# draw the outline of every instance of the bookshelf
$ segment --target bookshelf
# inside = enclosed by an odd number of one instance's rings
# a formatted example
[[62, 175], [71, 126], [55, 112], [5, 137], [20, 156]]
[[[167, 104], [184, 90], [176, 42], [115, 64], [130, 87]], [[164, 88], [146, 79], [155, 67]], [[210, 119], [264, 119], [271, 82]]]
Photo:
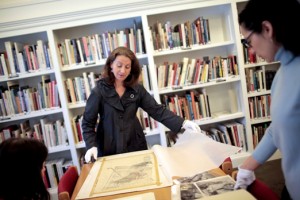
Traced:
[[[66, 116], [63, 110], [65, 106], [61, 104], [62, 94], [59, 88], [59, 83], [55, 80], [59, 80], [58, 75], [53, 63], [53, 52], [50, 52], [49, 45], [49, 39], [47, 31], [43, 30], [44, 31], [32, 32], [29, 31], [23, 34], [17, 35], [8, 35], [0, 39], [1, 56], [5, 54], [5, 60], [1, 59], [1, 69], [5, 68], [10, 73], [5, 73], [0, 77], [1, 95], [1, 118], [0, 122], [1, 136], [1, 141], [13, 137], [32, 137], [36, 139], [44, 141], [49, 150], [49, 158], [48, 163], [52, 160], [63, 158], [66, 165], [68, 161], [75, 160], [76, 156], [71, 150], [71, 146], [72, 138], [65, 129], [64, 123]], [[6, 53], [11, 50], [16, 57], [13, 63], [9, 62], [9, 58]], [[17, 45], [24, 46], [17, 50]], [[28, 46], [29, 53], [25, 52]], [[61, 168], [63, 167], [63, 163], [61, 163]], [[9, 46], [4, 44], [12, 44]], [[13, 73], [14, 69], [16, 73]]]
[[[238, 40], [234, 25], [234, 12], [233, 5], [230, 3], [213, 1], [204, 5], [200, 3], [193, 7], [178, 8], [169, 10], [167, 9], [158, 13], [148, 15], [145, 25], [148, 30], [148, 37], [145, 33], [145, 38], [150, 38], [150, 40], [145, 40], [149, 59], [149, 65], [154, 67], [152, 73], [156, 75], [152, 79], [157, 85], [153, 86], [154, 91], [158, 91], [154, 95], [158, 101], [166, 105], [170, 110], [174, 110], [175, 113], [184, 117], [189, 115], [189, 119], [193, 120], [200, 125], [202, 130], [209, 132], [211, 128], [234, 121], [235, 122], [246, 125], [245, 116], [244, 97], [242, 94], [243, 83], [240, 79], [244, 78], [238, 60], [238, 46], [236, 45]], [[209, 109], [209, 114], [200, 113], [192, 111], [181, 111], [186, 106], [179, 106], [188, 99], [187, 94], [193, 93], [197, 99], [197, 93], [204, 93], [208, 95]], [[209, 71], [206, 79], [195, 78], [196, 70], [190, 70], [194, 71], [191, 77], [192, 82], [186, 82], [182, 80], [183, 72], [189, 70], [190, 66], [194, 66], [195, 60], [203, 61], [208, 56], [209, 64]], [[185, 26], [187, 30], [187, 35], [190, 30], [192, 37], [181, 43], [179, 47], [175, 44], [171, 45], [168, 41], [164, 41], [164, 35], [177, 39], [177, 29], [172, 27], [180, 27]], [[203, 19], [208, 21], [202, 23], [209, 23], [209, 28], [203, 28], [209, 35], [202, 35], [202, 39], [197, 40], [196, 21]], [[176, 65], [181, 67], [181, 75], [176, 84], [170, 79], [169, 74], [176, 74]], [[233, 60], [238, 66], [235, 71], [232, 66], [226, 69], [234, 55], [235, 56]], [[170, 34], [166, 31], [168, 26], [174, 31]], [[213, 62], [218, 63], [223, 62], [223, 66], [215, 64], [211, 66]], [[201, 100], [193, 105], [200, 106]], [[189, 66], [183, 71], [185, 63]], [[217, 68], [223, 71], [218, 74]], [[206, 37], [206, 41], [202, 40]], [[166, 132], [170, 131], [165, 129]]]
[[[16, 81], [23, 85], [30, 84], [34, 86], [39, 82], [43, 76], [50, 76], [52, 80], [56, 80], [60, 103], [60, 107], [56, 109], [50, 109], [11, 117], [0, 121], [0, 128], [13, 124], [17, 124], [29, 119], [31, 126], [45, 116], [52, 120], [63, 119], [69, 145], [61, 147], [49, 148], [50, 159], [66, 158], [74, 163], [80, 170], [80, 160], [85, 150], [85, 143], [77, 141], [73, 120], [80, 121], [80, 115], [84, 112], [86, 96], [80, 93], [74, 101], [70, 100], [66, 83], [67, 79], [73, 82], [74, 77], [83, 77], [83, 72], [87, 75], [94, 74], [96, 79], [101, 72], [106, 59], [105, 52], [100, 57], [82, 62], [83, 57], [76, 61], [75, 53], [71, 63], [65, 61], [71, 57], [61, 55], [61, 45], [73, 44], [72, 38], [78, 46], [78, 39], [97, 35], [101, 38], [102, 34], [108, 33], [120, 35], [120, 31], [130, 30], [135, 27], [141, 30], [141, 46], [136, 50], [136, 54], [141, 64], [148, 67], [149, 80], [151, 84], [149, 91], [159, 103], [165, 103], [165, 97], [184, 97], [192, 91], [207, 94], [210, 111], [208, 116], [195, 118], [195, 122], [199, 124], [203, 130], [209, 130], [219, 125], [234, 121], [244, 126], [245, 139], [248, 145], [247, 151], [233, 156], [233, 162], [235, 167], [253, 151], [252, 125], [269, 122], [269, 118], [263, 119], [251, 120], [248, 99], [269, 94], [269, 91], [252, 92], [248, 94], [245, 69], [259, 69], [265, 72], [269, 70], [276, 70], [278, 63], [269, 64], [265, 63], [245, 64], [243, 48], [240, 42], [240, 36], [237, 18], [238, 11], [242, 8], [246, 1], [227, 1], [223, 0], [205, 1], [188, 0], [184, 2], [176, 0], [166, 2], [160, 1], [142, 2], [142, 1], [122, 3], [116, 8], [114, 4], [100, 6], [95, 2], [77, 11], [71, 4], [65, 14], [57, 10], [54, 14], [49, 12], [49, 16], [39, 15], [33, 12], [37, 6], [42, 10], [47, 7], [65, 6], [65, 2], [45, 3], [25, 7], [28, 12], [32, 11], [32, 19], [23, 16], [24, 20], [18, 21], [17, 17], [0, 21], [0, 53], [5, 52], [5, 42], [10, 41], [33, 44], [40, 40], [47, 42], [52, 60], [52, 68], [28, 73], [23, 73], [16, 77], [0, 76], [0, 85], [6, 87], [9, 82]], [[212, 59], [216, 57], [225, 58], [221, 61], [230, 63], [232, 57], [237, 67], [222, 76], [208, 78], [204, 81], [198, 81], [191, 83], [183, 82], [174, 86], [159, 84], [161, 78], [158, 72], [159, 67], [166, 64], [181, 63], [186, 57], [189, 65], [193, 59], [205, 60], [202, 57], [209, 57], [209, 63], [216, 62]], [[169, 47], [167, 42], [160, 41], [163, 46], [156, 48], [155, 26], [164, 28], [167, 21], [173, 27], [189, 22], [189, 26], [193, 27], [193, 23], [200, 17], [204, 18], [209, 25], [207, 29], [206, 41], [188, 44], [189, 38], [182, 47]], [[166, 146], [168, 142], [165, 135], [168, 131], [164, 126], [158, 123], [158, 127], [151, 129], [145, 129], [146, 138], [149, 145], [158, 144]], [[4, 10], [7, 14], [16, 12], [18, 7], [11, 7]], [[159, 41], [164, 38], [168, 38], [166, 33]], [[196, 32], [192, 34], [195, 42]], [[14, 24], [14, 20], [19, 22]]]

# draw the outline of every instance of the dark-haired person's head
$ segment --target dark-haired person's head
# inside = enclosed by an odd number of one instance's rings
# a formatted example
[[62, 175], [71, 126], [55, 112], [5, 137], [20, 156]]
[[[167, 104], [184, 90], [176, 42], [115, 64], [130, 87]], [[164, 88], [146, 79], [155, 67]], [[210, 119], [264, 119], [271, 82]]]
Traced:
[[299, 49], [300, 41], [300, 29], [295, 28], [299, 24], [300, 14], [300, 3], [296, 0], [274, 1], [272, 0], [249, 0], [244, 8], [239, 15], [239, 22], [241, 31], [245, 38], [244, 43], [247, 46], [251, 46], [258, 55], [264, 58], [268, 61], [273, 61], [274, 55], [281, 46], [290, 51], [295, 55], [300, 55], [300, 47]]
[[48, 151], [46, 146], [38, 140], [26, 138], [12, 138], [2, 142], [0, 145], [0, 171], [1, 175], [0, 182], [0, 199], [7, 200], [43, 200], [50, 199], [50, 197], [46, 187], [44, 185], [42, 172], [44, 167], [44, 163], [48, 155]]
[[104, 67], [104, 72], [103, 77], [107, 77], [110, 84], [114, 84], [116, 78], [113, 72], [112, 73], [112, 68], [111, 66], [118, 56], [124, 56], [130, 59], [131, 63], [131, 69], [130, 73], [124, 81], [124, 86], [132, 86], [138, 82], [141, 71], [140, 65], [138, 60], [134, 53], [129, 49], [125, 47], [119, 47], [115, 49], [114, 49], [109, 56], [106, 61], [106, 63]]

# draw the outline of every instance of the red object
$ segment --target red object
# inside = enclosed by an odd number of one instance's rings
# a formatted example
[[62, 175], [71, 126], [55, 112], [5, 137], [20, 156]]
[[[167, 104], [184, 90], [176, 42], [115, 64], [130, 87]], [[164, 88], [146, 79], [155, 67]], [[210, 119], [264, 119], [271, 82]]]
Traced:
[[261, 181], [257, 179], [246, 189], [258, 200], [278, 200], [280, 199], [275, 192], [272, 191], [266, 184]]
[[58, 184], [58, 199], [61, 200], [66, 200], [71, 199], [73, 192], [79, 176], [78, 173], [77, 168], [74, 166], [70, 166], [61, 178]]
[[[252, 184], [248, 186], [247, 191], [253, 195], [257, 200], [278, 200], [280, 199], [276, 193], [264, 183], [261, 181], [257, 179], [252, 183]], [[229, 157], [227, 158], [226, 158], [220, 167], [226, 174], [232, 174], [234, 179], [237, 178], [233, 176], [232, 169], [232, 162], [230, 157]]]

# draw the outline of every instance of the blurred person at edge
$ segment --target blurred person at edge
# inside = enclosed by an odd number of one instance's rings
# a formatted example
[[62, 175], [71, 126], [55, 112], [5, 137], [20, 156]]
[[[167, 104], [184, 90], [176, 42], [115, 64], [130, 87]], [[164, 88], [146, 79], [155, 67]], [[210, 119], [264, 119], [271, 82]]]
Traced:
[[263, 137], [254, 151], [239, 167], [235, 188], [247, 188], [255, 179], [254, 170], [267, 161], [278, 148], [282, 155], [281, 162], [282, 168], [285, 180], [285, 186], [281, 195], [281, 199], [300, 199], [300, 147], [299, 143], [300, 139], [300, 62], [300, 29], [295, 27], [299, 24], [300, 14], [300, 6], [297, 0], [274, 1], [270, 0], [250, 0], [239, 15], [239, 19], [240, 31], [244, 37], [243, 44], [247, 47], [251, 47], [255, 53], [265, 59], [267, 62], [280, 61], [280, 67], [277, 72], [271, 86], [271, 98], [272, 100], [270, 109], [272, 122], [265, 132]]
[[46, 187], [43, 181], [43, 175], [45, 168], [45, 162], [48, 155], [48, 150], [46, 146], [41, 142], [37, 140], [33, 139], [25, 138], [11, 138], [4, 141], [0, 144], [0, 173], [1, 171], [0, 180], [0, 200], [50, 200], [50, 196]]

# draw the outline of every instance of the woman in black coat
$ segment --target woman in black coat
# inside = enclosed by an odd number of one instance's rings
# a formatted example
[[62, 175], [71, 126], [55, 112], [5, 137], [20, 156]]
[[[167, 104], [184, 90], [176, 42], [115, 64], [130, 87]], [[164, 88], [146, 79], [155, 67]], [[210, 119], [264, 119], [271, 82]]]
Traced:
[[[139, 107], [145, 111], [154, 119], [162, 123], [175, 133], [179, 132], [181, 128], [194, 130], [200, 132], [199, 126], [193, 122], [182, 118], [176, 115], [162, 105], [157, 103], [154, 98], [150, 95], [142, 85], [138, 84], [138, 80], [141, 72], [140, 64], [134, 53], [130, 49], [123, 47], [119, 47], [114, 50], [107, 59], [104, 69], [103, 78], [98, 81], [87, 101], [82, 123], [83, 135], [87, 150], [85, 157], [86, 162], [90, 162], [92, 156], [96, 160], [98, 157], [148, 149], [144, 133], [136, 114]], [[95, 129], [99, 114], [100, 119], [96, 132]]]

